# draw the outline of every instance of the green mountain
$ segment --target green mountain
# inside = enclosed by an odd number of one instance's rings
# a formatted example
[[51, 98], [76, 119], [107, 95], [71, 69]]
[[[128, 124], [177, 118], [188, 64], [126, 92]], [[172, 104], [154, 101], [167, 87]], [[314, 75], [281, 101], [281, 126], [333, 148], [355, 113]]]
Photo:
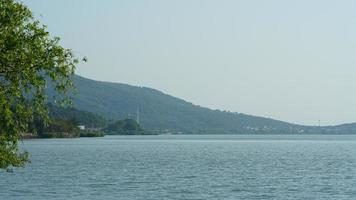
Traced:
[[[87, 127], [105, 127], [111, 122], [121, 119], [136, 119], [139, 110], [139, 125], [146, 130], [157, 130], [169, 132], [198, 133], [241, 133], [286, 134], [290, 133], [309, 134], [356, 134], [356, 123], [338, 125], [336, 126], [304, 126], [267, 118], [248, 115], [240, 113], [236, 113], [210, 109], [199, 106], [150, 88], [133, 86], [125, 84], [96, 81], [78, 76], [72, 78], [77, 90], [72, 96], [75, 108], [71, 108], [63, 109], [50, 105], [51, 117], [59, 119], [69, 119], [74, 118]], [[54, 93], [50, 86], [47, 91], [51, 97]]]
[[216, 131], [231, 133], [246, 133], [250, 132], [277, 133], [295, 132], [299, 130], [301, 126], [267, 118], [253, 116], [240, 113], [235, 113], [211, 109], [192, 104], [183, 100], [163, 93], [154, 89], [143, 87], [138, 87], [125, 84], [96, 81], [74, 75], [73, 80], [77, 89], [73, 97], [74, 105], [77, 109], [94, 113], [113, 120], [129, 118], [135, 119], [138, 112], [140, 125], [145, 129], [155, 129], [179, 132], [181, 131], [186, 133], [193, 132], [216, 133]]

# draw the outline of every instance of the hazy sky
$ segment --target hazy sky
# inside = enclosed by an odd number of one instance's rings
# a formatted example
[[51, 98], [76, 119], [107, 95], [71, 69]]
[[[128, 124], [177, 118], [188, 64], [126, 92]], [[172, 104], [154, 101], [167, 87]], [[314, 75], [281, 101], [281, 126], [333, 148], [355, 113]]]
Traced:
[[49, 31], [54, 35], [60, 36], [65, 47], [72, 48], [80, 56], [88, 56], [89, 62], [78, 67], [77, 73], [82, 76], [98, 80], [127, 83], [135, 85], [151, 87], [172, 95], [203, 106], [268, 117], [303, 124], [317, 124], [320, 118], [322, 126], [356, 121], [356, 1], [343, 0], [226, 0], [80, 0], [23, 0], [43, 23], [48, 25]]

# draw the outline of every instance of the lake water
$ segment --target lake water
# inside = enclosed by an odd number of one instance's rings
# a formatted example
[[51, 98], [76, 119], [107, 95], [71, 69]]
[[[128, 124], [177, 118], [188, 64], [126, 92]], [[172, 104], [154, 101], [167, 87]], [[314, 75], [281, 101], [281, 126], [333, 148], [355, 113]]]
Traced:
[[141, 200], [200, 199], [204, 200], [241, 199], [319, 199], [323, 200], [332, 199], [356, 199], [356, 136], [348, 135], [339, 136], [303, 135], [286, 136], [276, 135], [267, 136], [259, 135], [162, 135], [160, 136], [114, 136], [98, 138], [28, 140], [23, 142], [22, 147], [32, 153], [32, 163], [21, 169], [15, 169], [13, 173], [0, 172], [0, 199], [9, 200], [30, 200], [67, 199], [84, 200], [89, 199], [108, 200]]

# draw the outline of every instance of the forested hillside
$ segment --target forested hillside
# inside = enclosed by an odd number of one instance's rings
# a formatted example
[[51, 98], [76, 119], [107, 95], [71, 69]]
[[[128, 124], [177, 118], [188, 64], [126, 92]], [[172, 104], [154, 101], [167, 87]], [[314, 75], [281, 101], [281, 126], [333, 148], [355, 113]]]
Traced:
[[237, 113], [225, 112], [217, 110], [213, 110], [195, 105], [178, 98], [165, 94], [157, 90], [144, 87], [138, 87], [125, 84], [95, 81], [78, 76], [74, 76], [73, 80], [77, 90], [73, 96], [75, 108], [97, 114], [113, 120], [119, 119], [130, 118], [136, 119], [137, 112], [139, 109], [139, 115], [140, 125], [146, 129], [165, 129], [188, 132], [191, 131], [213, 131], [217, 130], [231, 132], [248, 131], [257, 132], [263, 130], [264, 132], [293, 130], [299, 127], [299, 126], [276, 120]]
[[[65, 119], [76, 118], [81, 124], [85, 124], [88, 127], [104, 127], [111, 122], [121, 119], [136, 119], [138, 109], [140, 126], [146, 130], [165, 130], [169, 132], [198, 133], [243, 133], [284, 134], [288, 133], [309, 134], [356, 134], [356, 124], [346, 124], [335, 126], [305, 126], [288, 123], [281, 121], [238, 113], [227, 112], [218, 110], [214, 110], [196, 105], [166, 94], [154, 89], [143, 87], [138, 87], [125, 84], [95, 81], [78, 76], [74, 76], [73, 81], [77, 89], [72, 96], [75, 108], [60, 109], [51, 105], [51, 118]], [[52, 93], [49, 86], [48, 93]]]
[[69, 107], [61, 107], [57, 105], [50, 104], [48, 105], [49, 109], [49, 115], [51, 119], [56, 120], [75, 120], [78, 124], [79, 125], [85, 125], [85, 127], [92, 128], [104, 127], [108, 125], [108, 120], [105, 118], [99, 115], [86, 111], [82, 111], [75, 108]]

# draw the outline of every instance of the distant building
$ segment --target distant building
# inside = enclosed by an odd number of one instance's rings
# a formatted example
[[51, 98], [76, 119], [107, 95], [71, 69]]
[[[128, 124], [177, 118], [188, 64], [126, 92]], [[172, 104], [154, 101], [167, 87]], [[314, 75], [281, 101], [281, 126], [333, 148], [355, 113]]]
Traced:
[[81, 130], [85, 130], [85, 125], [80, 125], [77, 127]]

